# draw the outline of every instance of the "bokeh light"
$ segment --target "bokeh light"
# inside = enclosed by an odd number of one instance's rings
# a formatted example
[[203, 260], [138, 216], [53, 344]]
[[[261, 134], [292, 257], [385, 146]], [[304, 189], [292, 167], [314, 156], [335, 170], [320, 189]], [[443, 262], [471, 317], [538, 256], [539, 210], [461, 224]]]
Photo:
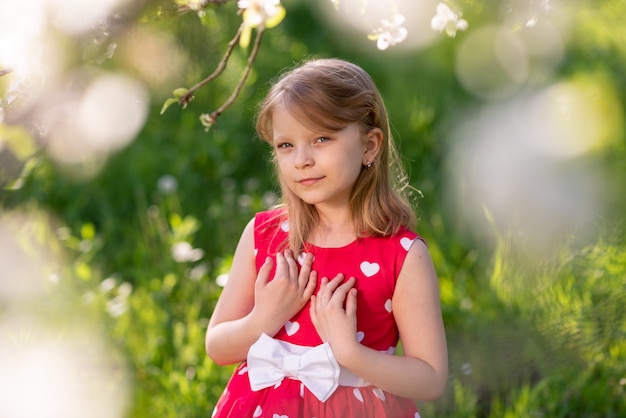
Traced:
[[47, 108], [43, 114], [44, 124], [48, 128], [47, 143], [47, 150], [54, 159], [62, 163], [78, 164], [106, 158], [110, 153], [118, 150], [125, 146], [136, 136], [147, 118], [149, 99], [146, 90], [139, 82], [125, 75], [105, 74], [96, 77], [84, 88], [64, 93], [56, 107]]
[[127, 410], [130, 391], [130, 383], [126, 363], [121, 354], [100, 334], [102, 330], [94, 316], [87, 314], [81, 298], [63, 274], [68, 271], [62, 256], [59, 241], [53, 233], [55, 220], [44, 212], [13, 212], [0, 214], [0, 311], [0, 417], [43, 418], [121, 418]]
[[454, 151], [449, 158], [451, 190], [455, 190], [453, 207], [458, 207], [461, 216], [477, 236], [488, 239], [489, 231], [502, 234], [511, 233], [520, 234], [518, 242], [532, 252], [541, 253], [555, 249], [574, 234], [578, 237], [592, 236], [598, 220], [607, 208], [603, 207], [604, 195], [611, 192], [610, 176], [600, 164], [593, 162], [593, 152], [607, 149], [623, 130], [622, 111], [613, 89], [602, 76], [559, 82], [537, 93], [524, 95], [496, 105], [489, 105], [460, 119], [453, 134]]
[[525, 46], [515, 33], [504, 27], [494, 26], [484, 27], [469, 34], [460, 47], [456, 60], [456, 73], [459, 81], [465, 89], [478, 97], [489, 99], [500, 99], [508, 97], [517, 92], [527, 79], [529, 72], [529, 63]]
[[56, 268], [59, 262], [58, 257], [41, 243], [40, 239], [43, 232], [32, 218], [22, 213], [10, 212], [0, 213], [0, 267], [0, 304], [5, 305], [39, 296], [43, 291], [46, 279]]
[[566, 30], [560, 14], [554, 9], [550, 15], [550, 19], [543, 17], [539, 20], [534, 20], [532, 25], [517, 27], [508, 23], [486, 25], [470, 32], [460, 45], [456, 56], [455, 69], [458, 80], [467, 91], [481, 99], [498, 100], [511, 97], [529, 85], [540, 85], [550, 80], [564, 56], [564, 34]]
[[21, 72], [29, 70], [34, 60], [40, 55], [45, 26], [45, 13], [44, 0], [31, 0], [27, 1], [13, 0], [3, 0], [0, 4], [0, 67], [8, 68]]
[[[180, 79], [187, 61], [187, 57], [175, 38], [171, 34], [141, 27], [136, 27], [124, 40], [120, 45], [120, 55], [130, 68], [136, 72], [142, 80], [146, 82], [151, 89], [163, 94], [171, 94], [172, 83]], [[153, 63], [160, 63], [158, 66]]]
[[90, 30], [97, 25], [103, 23], [114, 10], [127, 1], [125, 0], [94, 0], [87, 2], [80, 0], [47, 0], [48, 4], [48, 10], [50, 14], [50, 19], [53, 25], [59, 30], [68, 34], [80, 34]]
[[30, 418], [122, 418], [127, 409], [129, 384], [126, 368], [120, 356], [113, 355], [114, 351], [100, 337], [86, 329], [68, 331], [66, 323], [63, 330], [45, 324], [45, 322], [23, 315], [5, 315], [0, 322], [0, 416]]

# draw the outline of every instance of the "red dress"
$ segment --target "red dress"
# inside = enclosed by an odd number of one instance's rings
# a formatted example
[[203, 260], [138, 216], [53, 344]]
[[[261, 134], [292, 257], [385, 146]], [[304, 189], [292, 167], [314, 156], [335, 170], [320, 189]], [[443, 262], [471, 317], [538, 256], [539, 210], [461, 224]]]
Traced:
[[[299, 379], [285, 378], [274, 386], [255, 391], [251, 388], [248, 372], [248, 364], [245, 360], [235, 371], [213, 411], [212, 418], [251, 418], [263, 417], [276, 418], [329, 418], [333, 417], [386, 418], [417, 418], [419, 415], [415, 401], [390, 394], [362, 381], [354, 386], [339, 385], [329, 398], [322, 403]], [[339, 273], [357, 279], [357, 338], [362, 344], [384, 353], [393, 354], [399, 341], [398, 330], [391, 309], [391, 303], [396, 281], [409, 248], [416, 238], [423, 239], [412, 232], [404, 229], [394, 236], [361, 238], [341, 248], [322, 248], [306, 243], [304, 250], [314, 254], [313, 269], [317, 271], [320, 279], [324, 277], [333, 278]], [[288, 226], [282, 210], [278, 209], [256, 214], [254, 234], [257, 272], [268, 255], [274, 257], [276, 252], [285, 248]], [[311, 321], [308, 304], [288, 322], [273, 338], [290, 343], [310, 347], [319, 346], [322, 342]]]

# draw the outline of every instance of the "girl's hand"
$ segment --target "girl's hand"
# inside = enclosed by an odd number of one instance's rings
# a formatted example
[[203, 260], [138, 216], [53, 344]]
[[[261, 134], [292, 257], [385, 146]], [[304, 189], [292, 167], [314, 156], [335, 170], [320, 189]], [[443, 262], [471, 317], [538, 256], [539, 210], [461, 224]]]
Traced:
[[317, 282], [317, 273], [311, 270], [313, 255], [309, 253], [305, 255], [299, 273], [297, 264], [290, 249], [276, 255], [276, 269], [274, 277], [270, 282], [269, 277], [273, 262], [269, 256], [259, 271], [255, 285], [254, 303], [253, 314], [262, 323], [264, 328], [273, 330], [272, 336], [291, 318], [305, 306], [315, 290]]
[[326, 277], [322, 279], [320, 289], [317, 296], [311, 296], [310, 315], [313, 323], [322, 340], [329, 343], [337, 360], [341, 364], [341, 356], [348, 356], [354, 346], [359, 344], [356, 335], [356, 327], [357, 291], [354, 286], [357, 280], [353, 277], [344, 282], [342, 273], [329, 281]]

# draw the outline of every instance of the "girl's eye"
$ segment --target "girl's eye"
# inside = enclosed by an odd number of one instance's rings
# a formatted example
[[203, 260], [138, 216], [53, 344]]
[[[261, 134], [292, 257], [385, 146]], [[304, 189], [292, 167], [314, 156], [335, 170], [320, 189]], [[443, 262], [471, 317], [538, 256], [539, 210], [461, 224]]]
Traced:
[[326, 137], [320, 137], [318, 138], [317, 138], [316, 142], [322, 143], [330, 141], [330, 138]]
[[286, 143], [280, 143], [276, 145], [276, 148], [279, 149], [283, 149], [287, 148], [292, 147], [292, 144], [288, 143], [284, 142]]

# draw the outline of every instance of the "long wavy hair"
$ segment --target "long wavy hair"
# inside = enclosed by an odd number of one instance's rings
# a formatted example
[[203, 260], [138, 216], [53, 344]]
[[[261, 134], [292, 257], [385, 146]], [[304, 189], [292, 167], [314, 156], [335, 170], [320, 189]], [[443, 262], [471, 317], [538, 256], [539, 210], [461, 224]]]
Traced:
[[[276, 106], [282, 104], [302, 123], [310, 127], [332, 132], [341, 130], [350, 124], [357, 123], [363, 138], [372, 128], [381, 128], [383, 139], [379, 153], [369, 168], [363, 166], [351, 193], [350, 204], [354, 227], [358, 238], [369, 236], [385, 236], [397, 233], [401, 228], [414, 229], [417, 223], [414, 210], [410, 203], [410, 186], [390, 131], [387, 112], [381, 95], [370, 76], [358, 65], [339, 59], [318, 59], [308, 61], [282, 74], [272, 86], [260, 106], [256, 122], [256, 129], [259, 137], [273, 146], [272, 114]], [[277, 166], [274, 152], [275, 171], [282, 191], [279, 205], [285, 208], [283, 214], [289, 221], [289, 238], [286, 244], [296, 255], [300, 252], [319, 218], [314, 206], [303, 201], [289, 189]]]

